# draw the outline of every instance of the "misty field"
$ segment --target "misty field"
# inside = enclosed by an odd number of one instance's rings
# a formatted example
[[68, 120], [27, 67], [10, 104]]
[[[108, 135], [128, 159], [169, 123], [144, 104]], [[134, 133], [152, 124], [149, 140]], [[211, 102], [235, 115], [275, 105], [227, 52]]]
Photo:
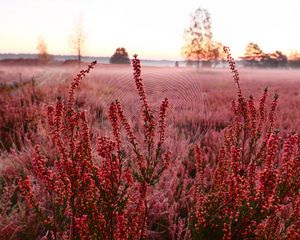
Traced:
[[[300, 239], [299, 179], [300, 169], [300, 107], [300, 70], [239, 68], [241, 95], [229, 69], [214, 69], [142, 67], [140, 76], [139, 61], [133, 66], [99, 64], [90, 66], [0, 66], [0, 235], [0, 239]], [[89, 71], [80, 73], [83, 68]]]

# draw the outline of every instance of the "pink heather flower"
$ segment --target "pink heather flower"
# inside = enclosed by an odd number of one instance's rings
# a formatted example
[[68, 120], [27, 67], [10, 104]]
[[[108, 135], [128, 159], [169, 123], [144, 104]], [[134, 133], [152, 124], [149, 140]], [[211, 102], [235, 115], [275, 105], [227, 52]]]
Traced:
[[89, 64], [87, 69], [85, 70], [81, 70], [73, 80], [70, 87], [69, 92], [67, 104], [67, 112], [70, 114], [74, 113], [73, 112], [74, 96], [75, 90], [79, 85], [80, 82], [86, 74], [88, 74], [91, 69], [95, 66], [97, 62], [95, 61]]
[[233, 78], [238, 88], [238, 95], [240, 99], [242, 96], [241, 87], [240, 89], [239, 81], [240, 79], [238, 71], [236, 69], [235, 65], [235, 61], [233, 57], [231, 56], [230, 49], [229, 47], [224, 46], [223, 49], [224, 51], [227, 55], [227, 60], [230, 68], [233, 74]]
[[196, 177], [197, 175], [196, 180], [198, 185], [199, 184], [200, 187], [203, 188], [203, 184], [204, 178], [203, 173], [204, 175], [203, 166], [203, 160], [200, 148], [198, 147], [200, 146], [195, 146], [194, 149], [196, 160]]
[[27, 176], [23, 179], [25, 180], [19, 179], [18, 184], [20, 191], [23, 196], [24, 197], [29, 208], [36, 207], [37, 207], [37, 205], [34, 199], [32, 191], [32, 187], [30, 183], [30, 180], [28, 176]]
[[134, 135], [130, 125], [128, 122], [127, 118], [126, 118], [123, 110], [119, 101], [116, 101], [116, 105], [118, 110], [118, 114], [120, 118], [120, 120], [125, 130], [130, 142], [133, 146], [137, 147], [136, 139]]
[[165, 123], [166, 113], [168, 106], [168, 100], [166, 97], [165, 99], [162, 103], [160, 108], [159, 121], [159, 144], [163, 144], [165, 140]]
[[112, 127], [113, 135], [115, 139], [116, 143], [116, 148], [117, 146], [118, 151], [120, 151], [120, 146], [121, 142], [120, 137], [119, 121], [118, 116], [118, 108], [116, 104], [114, 103], [112, 103], [109, 110], [109, 117]]
[[267, 155], [264, 164], [264, 168], [260, 175], [260, 179], [259, 177], [260, 182], [259, 193], [263, 195], [263, 196], [267, 196], [271, 194], [273, 192], [276, 180], [276, 176], [274, 172], [274, 168], [273, 164], [275, 161], [278, 150], [279, 139], [278, 138], [275, 134], [271, 134], [268, 141], [267, 146]]
[[111, 153], [112, 153], [115, 148], [116, 143], [112, 141], [105, 137], [99, 137], [98, 140], [98, 145], [97, 143], [98, 149], [98, 153], [101, 157], [106, 158], [110, 158]]
[[259, 112], [260, 122], [258, 128], [259, 132], [261, 132], [262, 124], [264, 122], [266, 113], [265, 104], [266, 106], [266, 101], [268, 93], [268, 89], [266, 87], [264, 91], [264, 92], [259, 102]]
[[147, 100], [143, 84], [141, 76], [141, 69], [140, 60], [138, 59], [136, 54], [135, 54], [133, 59], [132, 60], [133, 69], [134, 73], [133, 73], [138, 93], [143, 104], [142, 103], [143, 109], [144, 122], [145, 136], [145, 140], [149, 145], [153, 144], [153, 140], [155, 131], [155, 124], [152, 110], [151, 110]]
[[89, 237], [88, 231], [88, 227], [87, 222], [88, 218], [87, 215], [83, 215], [83, 216], [79, 218], [75, 218], [75, 222], [76, 228], [79, 234], [80, 238], [80, 239], [85, 240], [91, 239]]
[[269, 133], [273, 131], [274, 130], [275, 118], [275, 111], [277, 107], [278, 103], [278, 98], [280, 97], [276, 94], [275, 93], [272, 104], [271, 105], [271, 109], [269, 113]]
[[257, 136], [257, 112], [254, 104], [254, 100], [252, 96], [249, 97], [247, 108], [248, 106], [248, 110], [250, 121], [250, 130], [251, 138], [256, 138]]
[[47, 173], [46, 166], [46, 161], [40, 154], [40, 146], [38, 145], [36, 146], [35, 146], [32, 159], [32, 164], [35, 172], [39, 178], [44, 179], [45, 179]]

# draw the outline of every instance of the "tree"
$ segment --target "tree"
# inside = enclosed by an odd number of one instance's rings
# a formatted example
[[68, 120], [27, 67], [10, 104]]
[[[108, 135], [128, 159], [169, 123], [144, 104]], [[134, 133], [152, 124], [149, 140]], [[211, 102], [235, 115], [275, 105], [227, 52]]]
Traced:
[[262, 60], [263, 56], [265, 55], [263, 51], [262, 51], [258, 45], [258, 44], [250, 42], [246, 47], [245, 52], [245, 53], [243, 58], [247, 60], [254, 61], [258, 61]]
[[47, 45], [43, 38], [39, 38], [38, 41], [37, 47], [38, 53], [38, 58], [40, 62], [46, 63], [50, 61], [50, 59], [51, 59], [49, 54], [48, 53], [47, 49]]
[[264, 60], [269, 67], [285, 67], [287, 64], [287, 56], [280, 51], [279, 52], [278, 50], [273, 53], [269, 54], [266, 54], [266, 56]]
[[130, 60], [128, 56], [128, 53], [127, 53], [125, 48], [121, 47], [120, 47], [118, 48], [117, 48], [115, 52], [110, 59], [110, 63], [113, 64], [130, 64]]
[[292, 51], [291, 51], [288, 57], [289, 61], [289, 66], [292, 67], [299, 68], [300, 66], [300, 51], [294, 51], [296, 50]]
[[291, 61], [300, 61], [300, 51], [293, 50], [289, 53], [288, 58], [288, 60]]
[[84, 33], [83, 26], [81, 21], [79, 21], [79, 22], [76, 26], [75, 31], [73, 36], [71, 36], [71, 41], [72, 49], [76, 52], [77, 56], [78, 63], [80, 64], [81, 62], [82, 55], [83, 51], [84, 43], [85, 45], [86, 36]]
[[257, 62], [260, 62], [266, 58], [267, 56], [256, 43], [250, 42], [246, 47], [245, 52], [243, 57], [241, 57], [245, 62], [246, 65], [251, 66], [259, 66], [259, 63]]
[[213, 41], [207, 46], [206, 59], [215, 60], [220, 60], [225, 59], [225, 54], [223, 50], [223, 44], [220, 42]]
[[189, 62], [194, 61], [198, 62], [197, 63], [198, 68], [201, 62], [199, 61], [210, 62], [210, 60], [215, 60], [222, 59], [224, 55], [223, 56], [222, 44], [218, 42], [213, 41], [213, 36], [211, 28], [211, 16], [208, 10], [199, 7], [191, 17], [191, 21], [189, 26], [184, 32], [184, 45], [182, 48], [182, 56]]
[[243, 57], [241, 57], [245, 62], [245, 64], [249, 66], [268, 67], [283, 67], [287, 65], [287, 56], [282, 53], [282, 52], [277, 50], [273, 53], [264, 53], [258, 45], [258, 44], [250, 42], [247, 46], [245, 50], [245, 53]]

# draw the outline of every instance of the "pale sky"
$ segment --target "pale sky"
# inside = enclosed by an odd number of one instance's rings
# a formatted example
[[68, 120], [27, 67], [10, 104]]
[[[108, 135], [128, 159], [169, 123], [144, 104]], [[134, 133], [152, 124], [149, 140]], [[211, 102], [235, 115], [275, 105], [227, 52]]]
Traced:
[[249, 42], [255, 42], [266, 52], [272, 52], [278, 49], [286, 53], [293, 49], [300, 50], [300, 0], [150, 0], [19, 0], [0, 0], [0, 53], [36, 53], [37, 42], [40, 36], [47, 42], [49, 54], [73, 54], [70, 44], [70, 36], [74, 33], [76, 24], [81, 20], [86, 37], [86, 42], [83, 55], [100, 56], [111, 56], [117, 47], [125, 47], [130, 55], [137, 53], [144, 59], [181, 59], [180, 50], [183, 44], [183, 33], [190, 21], [190, 15], [199, 7], [206, 8], [211, 13], [213, 34], [214, 39], [221, 42], [225, 45], [230, 46], [235, 57], [241, 55]]

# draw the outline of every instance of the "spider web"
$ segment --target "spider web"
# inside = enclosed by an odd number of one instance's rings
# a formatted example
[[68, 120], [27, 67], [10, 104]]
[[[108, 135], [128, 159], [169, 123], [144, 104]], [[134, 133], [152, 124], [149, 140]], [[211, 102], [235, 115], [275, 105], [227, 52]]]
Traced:
[[[211, 112], [208, 110], [209, 102], [207, 94], [203, 88], [202, 83], [205, 79], [205, 75], [200, 71], [196, 69], [161, 68], [149, 67], [142, 68], [142, 77], [148, 101], [156, 119], [158, 119], [159, 109], [161, 102], [164, 98], [168, 98], [169, 102], [169, 108], [167, 114], [167, 125], [171, 125], [173, 129], [171, 134], [183, 134], [186, 139], [191, 143], [199, 143], [210, 127], [211, 119]], [[141, 132], [141, 123], [142, 117], [140, 114], [141, 103], [136, 89], [132, 74], [132, 69], [121, 66], [119, 70], [114, 70], [107, 73], [99, 70], [99, 75], [94, 76], [94, 81], [100, 84], [104, 92], [99, 97], [99, 102], [107, 112], [110, 103], [117, 99], [122, 105], [129, 122], [133, 124], [133, 129], [138, 132]]]

